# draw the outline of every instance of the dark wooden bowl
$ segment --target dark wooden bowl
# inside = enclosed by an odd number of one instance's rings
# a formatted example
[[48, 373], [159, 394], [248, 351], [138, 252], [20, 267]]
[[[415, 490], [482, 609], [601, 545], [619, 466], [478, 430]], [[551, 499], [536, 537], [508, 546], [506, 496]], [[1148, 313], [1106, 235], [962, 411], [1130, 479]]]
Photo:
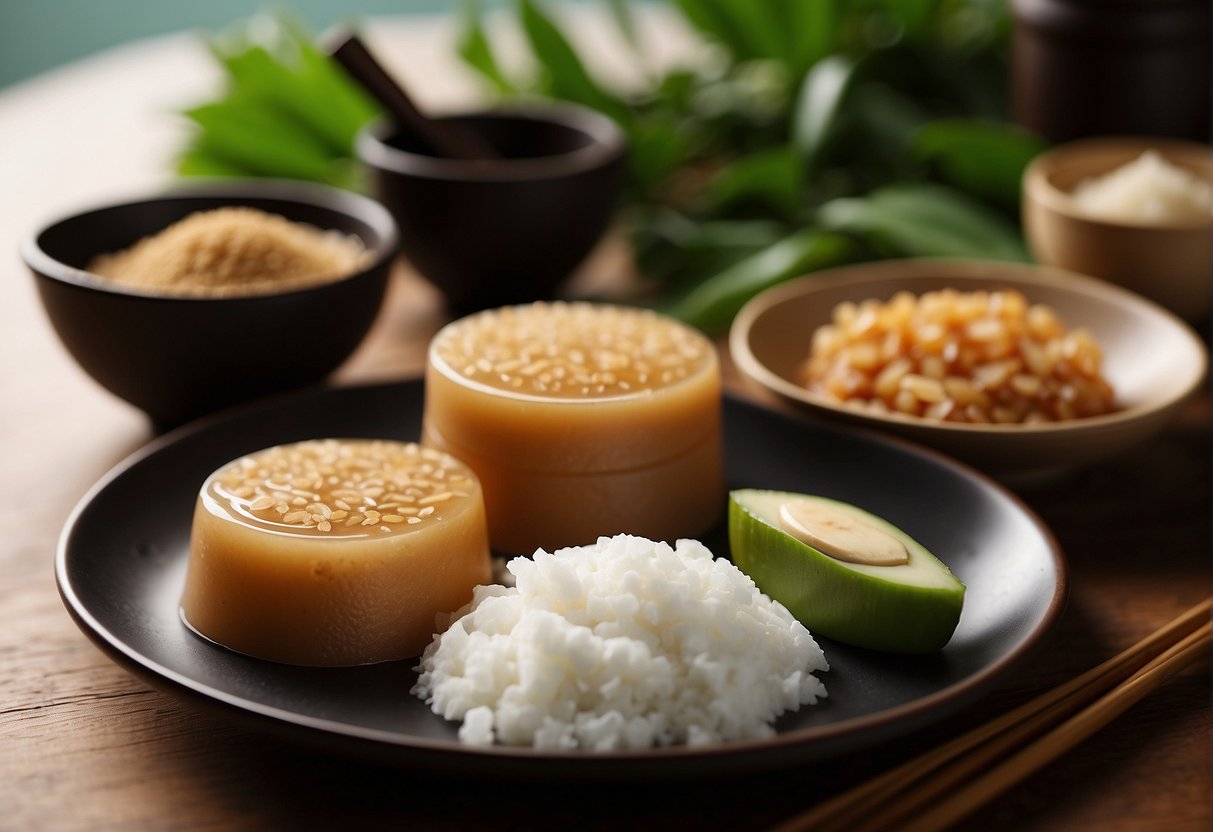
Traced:
[[[35, 277], [40, 299], [59, 338], [82, 368], [107, 390], [146, 412], [159, 427], [172, 426], [232, 403], [322, 381], [351, 354], [368, 332], [381, 306], [399, 239], [390, 214], [374, 201], [337, 189], [299, 183], [261, 180], [213, 183], [175, 190], [145, 199], [108, 205], [54, 221], [31, 234], [22, 244], [21, 255]], [[84, 270], [97, 254], [121, 250], [194, 212], [235, 205], [251, 207], [296, 221], [357, 236], [373, 255], [367, 268], [335, 282], [267, 295], [209, 298], [154, 295], [128, 289]]]
[[381, 123], [362, 132], [357, 143], [358, 154], [371, 173], [375, 195], [389, 208], [399, 225], [403, 253], [415, 268], [443, 293], [452, 312], [460, 314], [487, 308], [548, 298], [590, 251], [606, 229], [617, 201], [626, 154], [625, 138], [611, 120], [592, 111], [569, 106], [543, 105], [449, 116], [477, 132], [499, 151], [502, 158], [486, 161], [439, 158], [421, 153], [408, 137]]

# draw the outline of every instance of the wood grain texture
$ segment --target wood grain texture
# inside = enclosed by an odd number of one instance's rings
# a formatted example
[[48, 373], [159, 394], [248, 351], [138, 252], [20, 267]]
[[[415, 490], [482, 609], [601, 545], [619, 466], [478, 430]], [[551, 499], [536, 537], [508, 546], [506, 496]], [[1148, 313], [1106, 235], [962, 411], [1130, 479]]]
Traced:
[[[798, 770], [760, 777], [681, 783], [632, 783], [618, 789], [553, 785], [519, 791], [504, 783], [442, 778], [339, 758], [243, 730], [151, 689], [105, 658], [71, 622], [57, 594], [51, 569], [59, 531], [75, 503], [104, 472], [153, 436], [142, 416], [99, 389], [78, 370], [54, 338], [13, 250], [33, 212], [141, 183], [158, 156], [104, 167], [68, 162], [59, 180], [37, 180], [25, 168], [38, 153], [69, 152], [26, 121], [73, 116], [101, 82], [122, 92], [106, 100], [114, 108], [137, 92], [99, 70], [0, 96], [0, 182], [7, 197], [0, 205], [0, 270], [6, 294], [0, 306], [0, 707], [0, 830], [272, 830], [321, 827], [381, 829], [761, 829], [1093, 666], [1210, 593], [1210, 398], [1203, 392], [1172, 428], [1147, 446], [1022, 497], [1053, 530], [1069, 559], [1074, 577], [1069, 605], [1056, 631], [1018, 675], [978, 703], [942, 723], [893, 743]], [[960, 830], [1050, 832], [1184, 832], [1211, 826], [1210, 682], [1207, 668], [1177, 678], [1075, 750], [959, 824]], [[444, 318], [435, 293], [407, 272], [399, 273], [374, 333], [337, 377], [342, 383], [416, 375], [423, 365], [425, 344]], [[147, 151], [126, 125], [99, 124], [97, 139], [116, 155]], [[587, 270], [583, 287], [609, 286], [620, 265], [609, 257]], [[159, 78], [122, 67], [131, 86]], [[161, 74], [177, 68], [167, 53], [157, 56]]]

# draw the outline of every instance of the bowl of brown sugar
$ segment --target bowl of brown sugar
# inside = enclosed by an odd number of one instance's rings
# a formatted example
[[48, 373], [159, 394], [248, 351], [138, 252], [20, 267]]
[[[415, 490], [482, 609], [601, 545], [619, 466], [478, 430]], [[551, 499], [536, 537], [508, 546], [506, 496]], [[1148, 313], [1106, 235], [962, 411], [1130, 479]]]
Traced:
[[322, 381], [347, 359], [367, 334], [382, 303], [399, 238], [393, 218], [379, 203], [345, 191], [302, 183], [261, 180], [207, 183], [92, 209], [47, 223], [24, 239], [20, 253], [34, 276], [41, 301], [58, 336], [79, 365], [108, 391], [146, 412], [159, 427], [168, 427], [239, 401]]

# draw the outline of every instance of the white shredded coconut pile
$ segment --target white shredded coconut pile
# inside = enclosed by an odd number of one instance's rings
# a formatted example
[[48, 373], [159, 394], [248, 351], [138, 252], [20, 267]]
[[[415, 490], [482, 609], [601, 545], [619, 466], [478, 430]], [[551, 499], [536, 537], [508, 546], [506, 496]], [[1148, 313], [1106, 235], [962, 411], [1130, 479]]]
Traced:
[[1075, 187], [1072, 196], [1081, 209], [1094, 217], [1135, 223], [1180, 222], [1197, 222], [1207, 219], [1213, 209], [1213, 186], [1185, 168], [1173, 164], [1156, 151], [1148, 150], [1135, 160], [1099, 177], [1084, 180]]
[[573, 547], [509, 561], [516, 587], [481, 586], [447, 631], [434, 639], [421, 658], [419, 681], [412, 691], [448, 720], [463, 720], [458, 738], [471, 745], [531, 745], [543, 750], [585, 749], [600, 751], [678, 744], [698, 745], [774, 735], [770, 722], [779, 714], [827, 696], [814, 671], [828, 670], [826, 659], [809, 632], [783, 606], [762, 594], [748, 576], [695, 540], [679, 540], [675, 546], [621, 534], [585, 547]]

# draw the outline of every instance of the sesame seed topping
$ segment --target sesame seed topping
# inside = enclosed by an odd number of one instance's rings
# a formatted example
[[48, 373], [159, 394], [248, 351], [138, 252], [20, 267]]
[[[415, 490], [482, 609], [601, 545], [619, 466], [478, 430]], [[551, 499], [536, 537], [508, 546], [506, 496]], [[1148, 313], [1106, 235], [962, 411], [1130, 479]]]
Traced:
[[[299, 532], [364, 536], [369, 530], [384, 535], [442, 520], [432, 504], [469, 498], [466, 488], [474, 482], [469, 469], [453, 457], [415, 444], [375, 440], [315, 440], [265, 449], [235, 462], [218, 472], [209, 486], [211, 495], [231, 505], [236, 514], [265, 526]], [[457, 492], [449, 487], [454, 482], [464, 487]], [[452, 504], [450, 515], [460, 508]], [[375, 500], [385, 498], [382, 507]], [[425, 506], [419, 509], [405, 502]]]
[[479, 383], [499, 389], [562, 399], [600, 399], [656, 390], [673, 385], [695, 374], [711, 360], [712, 346], [704, 336], [692, 328], [648, 310], [587, 303], [542, 302], [531, 305], [488, 310], [450, 324], [434, 339], [433, 353], [455, 371]]

